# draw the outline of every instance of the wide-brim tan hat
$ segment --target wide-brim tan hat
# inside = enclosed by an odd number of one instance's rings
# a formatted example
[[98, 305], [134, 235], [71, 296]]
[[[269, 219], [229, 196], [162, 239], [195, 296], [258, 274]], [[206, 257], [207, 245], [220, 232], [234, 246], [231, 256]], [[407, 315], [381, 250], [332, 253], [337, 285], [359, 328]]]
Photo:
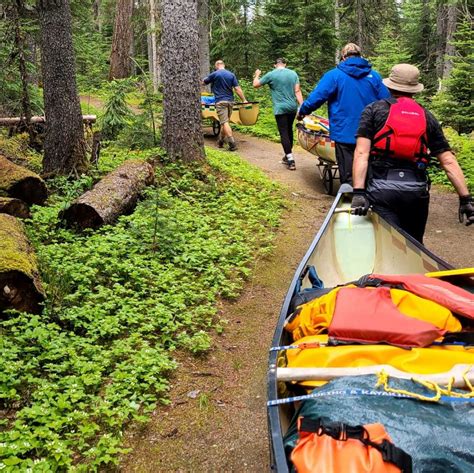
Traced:
[[392, 69], [388, 78], [383, 79], [383, 83], [390, 89], [409, 93], [416, 93], [420, 92], [424, 89], [424, 85], [419, 82], [420, 73], [418, 67], [408, 64], [396, 64]]

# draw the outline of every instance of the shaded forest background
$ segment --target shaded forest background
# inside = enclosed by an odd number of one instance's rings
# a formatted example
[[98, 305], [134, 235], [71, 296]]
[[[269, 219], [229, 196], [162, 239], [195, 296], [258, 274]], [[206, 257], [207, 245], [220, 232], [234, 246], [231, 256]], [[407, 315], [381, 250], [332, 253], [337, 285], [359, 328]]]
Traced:
[[[459, 132], [468, 133], [472, 130], [472, 67], [473, 49], [472, 12], [467, 1], [437, 0], [228, 0], [199, 0], [201, 75], [205, 74], [216, 59], [222, 58], [241, 80], [249, 80], [255, 68], [270, 69], [276, 57], [284, 55], [291, 67], [299, 73], [304, 91], [310, 91], [322, 74], [338, 61], [338, 49], [348, 41], [357, 42], [378, 71], [385, 76], [394, 63], [409, 62], [420, 66], [425, 87], [424, 100], [433, 107], [444, 124], [452, 126]], [[80, 92], [107, 93], [110, 79], [136, 78], [133, 87], [143, 91], [145, 81], [149, 81], [154, 91], [159, 93], [161, 81], [160, 49], [160, 0], [72, 0], [73, 32], [78, 85]], [[39, 26], [33, 3], [29, 0], [4, 0], [1, 7], [0, 45], [0, 110], [3, 115], [19, 115], [22, 109], [22, 76], [27, 81], [33, 112], [41, 114], [43, 110]]]

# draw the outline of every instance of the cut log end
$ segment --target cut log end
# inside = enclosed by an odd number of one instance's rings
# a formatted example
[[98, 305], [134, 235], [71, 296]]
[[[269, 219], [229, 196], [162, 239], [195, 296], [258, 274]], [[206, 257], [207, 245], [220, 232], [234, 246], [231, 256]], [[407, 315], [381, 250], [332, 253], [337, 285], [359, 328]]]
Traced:
[[24, 312], [33, 313], [39, 313], [41, 310], [41, 304], [44, 300], [43, 296], [36, 288], [32, 280], [17, 270], [0, 273], [0, 314], [8, 309], [12, 309]]
[[28, 205], [26, 203], [19, 199], [14, 198], [0, 197], [0, 213], [4, 213], [20, 218], [29, 218], [31, 217]]
[[44, 181], [38, 179], [34, 177], [26, 177], [14, 185], [10, 188], [9, 193], [12, 197], [24, 200], [27, 204], [33, 204], [41, 205], [46, 201], [47, 197], [47, 189]]
[[66, 224], [70, 227], [75, 227], [81, 229], [91, 228], [94, 229], [98, 228], [104, 224], [103, 219], [93, 207], [84, 203], [77, 203], [64, 210], [59, 216], [61, 220], [65, 220]]

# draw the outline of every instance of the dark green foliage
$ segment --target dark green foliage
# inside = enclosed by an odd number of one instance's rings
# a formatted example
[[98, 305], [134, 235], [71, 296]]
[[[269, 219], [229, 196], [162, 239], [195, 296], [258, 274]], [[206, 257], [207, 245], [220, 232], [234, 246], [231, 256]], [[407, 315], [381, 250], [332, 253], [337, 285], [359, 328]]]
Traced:
[[471, 133], [474, 127], [474, 114], [473, 93], [474, 82], [473, 77], [474, 51], [474, 34], [470, 21], [464, 21], [460, 25], [456, 34], [454, 44], [456, 48], [456, 55], [452, 57], [453, 67], [450, 77], [445, 82], [445, 89], [436, 95], [433, 101], [434, 106], [444, 124], [451, 126], [460, 133]]
[[123, 79], [119, 80], [115, 80], [107, 84], [106, 91], [107, 97], [106, 99], [105, 110], [101, 120], [102, 135], [105, 140], [111, 140], [116, 139], [121, 131], [127, 126], [132, 115], [126, 101], [126, 94], [131, 90], [133, 83], [131, 79]]
[[43, 315], [12, 314], [0, 323], [0, 409], [7, 414], [0, 426], [0, 467], [22, 471], [29, 467], [39, 471], [66, 471], [74, 467], [79, 471], [94, 471], [117, 462], [122, 449], [122, 431], [128, 420], [145, 421], [158, 400], [166, 403], [167, 374], [175, 365], [170, 355], [176, 347], [200, 353], [210, 345], [209, 329], [222, 330], [222, 322], [217, 318], [216, 301], [218, 297], [236, 297], [250, 272], [251, 264], [257, 254], [267, 248], [280, 215], [281, 199], [278, 189], [260, 172], [243, 163], [238, 157], [209, 150], [207, 165], [189, 167], [168, 163], [157, 155], [160, 151], [155, 149], [146, 154], [111, 150], [103, 154], [101, 164], [103, 173], [130, 156], [154, 157], [157, 161], [157, 187], [150, 190], [132, 215], [122, 217], [115, 226], [79, 235], [63, 228], [57, 220], [58, 210], [93, 183], [87, 178], [72, 183], [63, 178], [54, 181], [55, 195], [48, 207], [35, 208], [27, 229], [39, 256], [48, 296]]

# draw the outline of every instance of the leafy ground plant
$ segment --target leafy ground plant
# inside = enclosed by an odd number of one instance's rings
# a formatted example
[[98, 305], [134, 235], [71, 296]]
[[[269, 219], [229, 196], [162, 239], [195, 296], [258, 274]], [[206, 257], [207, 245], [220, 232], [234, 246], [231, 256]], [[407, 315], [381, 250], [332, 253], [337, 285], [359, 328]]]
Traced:
[[[215, 311], [218, 297], [236, 297], [248, 275], [253, 258], [270, 244], [273, 231], [278, 224], [282, 206], [281, 192], [264, 175], [231, 154], [208, 150], [208, 162], [201, 166], [186, 167], [157, 156], [157, 186], [150, 189], [133, 214], [121, 217], [116, 225], [77, 235], [63, 227], [56, 215], [65, 204], [91, 185], [89, 177], [73, 184], [63, 180], [55, 183], [55, 192], [47, 207], [34, 207], [32, 220], [27, 223], [29, 235], [37, 250], [48, 295], [42, 315], [12, 313], [0, 321], [0, 471], [93, 471], [116, 463], [123, 450], [121, 446], [124, 426], [131, 421], [145, 422], [157, 402], [166, 402], [169, 372], [174, 369], [173, 350], [180, 349], [201, 353], [210, 347], [209, 332], [220, 325]], [[108, 170], [130, 156], [129, 152], [109, 150], [102, 157], [102, 170]], [[144, 158], [159, 155], [158, 150], [134, 154]]]

